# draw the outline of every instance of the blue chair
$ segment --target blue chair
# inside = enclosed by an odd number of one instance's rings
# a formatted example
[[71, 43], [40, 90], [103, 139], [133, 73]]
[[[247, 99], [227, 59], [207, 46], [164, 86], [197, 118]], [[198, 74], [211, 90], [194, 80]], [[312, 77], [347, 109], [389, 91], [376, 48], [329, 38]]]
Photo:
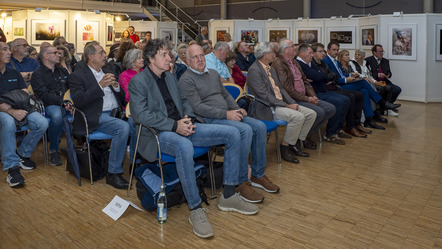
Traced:
[[232, 96], [235, 100], [236, 101], [243, 96], [243, 89], [239, 86], [235, 84], [231, 83], [225, 83], [223, 84], [225, 88]]
[[[151, 127], [139, 124], [135, 124], [139, 126], [137, 133], [137, 139], [135, 148], [135, 152], [139, 151], [138, 150], [138, 146], [142, 127], [146, 127], [154, 136], [156, 140], [157, 144], [157, 156], [159, 164], [161, 175], [162, 184], [164, 185], [164, 180], [162, 168], [164, 163], [171, 163], [175, 162], [175, 157], [166, 153], [162, 153], [158, 137], [158, 133]], [[207, 153], [209, 162], [209, 174], [211, 181], [211, 189], [212, 199], [216, 194], [214, 172], [212, 160], [212, 156], [210, 147], [194, 147], [194, 153], [193, 158], [197, 158]], [[135, 160], [133, 160], [131, 170], [128, 189], [127, 192], [127, 196], [131, 195], [130, 194], [130, 189], [132, 184], [132, 180], [135, 167]], [[126, 107], [126, 117], [130, 117], [130, 109], [129, 102]]]
[[[73, 102], [70, 94], [70, 90], [68, 90], [65, 94], [63, 99], [65, 100], [63, 101], [70, 103], [74, 109], [74, 113], [77, 112], [81, 115], [84, 121], [86, 129], [86, 135], [85, 135], [88, 152], [88, 160], [91, 179], [90, 178], [91, 184], [92, 185], [93, 185], [92, 172], [92, 168], [90, 146], [90, 141], [95, 140], [105, 140], [112, 139], [112, 136], [102, 132], [98, 131], [94, 131], [91, 133], [89, 133], [89, 130], [86, 115], [80, 109], [76, 108]], [[70, 115], [68, 115], [68, 121], [72, 123], [74, 119], [75, 115], [74, 116]]]

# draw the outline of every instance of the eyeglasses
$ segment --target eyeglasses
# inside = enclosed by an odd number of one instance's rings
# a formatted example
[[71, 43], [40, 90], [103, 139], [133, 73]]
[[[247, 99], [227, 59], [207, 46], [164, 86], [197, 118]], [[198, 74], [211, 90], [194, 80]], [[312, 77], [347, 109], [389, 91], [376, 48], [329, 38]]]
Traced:
[[49, 52], [46, 54], [54, 54], [61, 55], [62, 53], [57, 51], [55, 52]]
[[384, 53], [384, 51], [382, 50], [380, 51], [375, 51], [378, 53]]
[[15, 45], [18, 46], [29, 47], [29, 45], [27, 44], [17, 44], [19, 45]]
[[326, 51], [324, 50], [320, 50], [322, 51], [315, 51], [318, 53], [326, 53]]
[[103, 49], [102, 51], [98, 52], [95, 53], [99, 53], [103, 55], [103, 54], [107, 54], [106, 53]]

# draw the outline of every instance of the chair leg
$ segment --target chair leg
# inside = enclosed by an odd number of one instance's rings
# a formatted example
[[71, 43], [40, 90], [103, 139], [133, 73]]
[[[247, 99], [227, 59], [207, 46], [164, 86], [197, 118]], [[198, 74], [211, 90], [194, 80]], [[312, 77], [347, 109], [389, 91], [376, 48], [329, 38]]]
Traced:
[[322, 140], [321, 131], [319, 128], [318, 131], [319, 143], [322, 144]]
[[45, 132], [43, 136], [43, 141], [44, 157], [45, 163], [49, 162], [49, 151], [47, 137], [48, 136], [46, 132]]
[[277, 152], [277, 160], [278, 164], [281, 164], [281, 153], [280, 149], [279, 140], [277, 129], [275, 131], [275, 144]]
[[88, 152], [88, 159], [89, 165], [90, 177], [91, 185], [93, 185], [93, 178], [92, 167], [91, 160], [90, 145], [89, 137], [87, 135], [86, 140]]
[[208, 198], [212, 199], [217, 198], [216, 193], [215, 178], [214, 173], [214, 169], [212, 157], [212, 148], [210, 148], [208, 152], [209, 171], [209, 175], [211, 183], [211, 195], [213, 195]]
[[133, 176], [135, 165], [136, 160], [135, 159], [138, 148], [139, 140], [142, 126], [140, 124], [139, 127], [137, 135], [137, 139], [135, 149], [135, 155], [132, 163], [132, 167], [131, 169], [129, 183], [127, 193], [128, 198], [130, 196], [130, 192]]

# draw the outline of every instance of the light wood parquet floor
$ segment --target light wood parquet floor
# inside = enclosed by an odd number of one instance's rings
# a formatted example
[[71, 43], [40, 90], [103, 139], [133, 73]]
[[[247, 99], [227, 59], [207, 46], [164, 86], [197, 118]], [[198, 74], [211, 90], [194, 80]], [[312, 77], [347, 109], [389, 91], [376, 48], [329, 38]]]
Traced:
[[[442, 248], [442, 104], [426, 104], [402, 101], [399, 118], [390, 117], [386, 131], [375, 130], [367, 139], [353, 138], [344, 146], [323, 143], [322, 148], [315, 151], [310, 150], [311, 158], [301, 159], [301, 163], [296, 165], [284, 162], [278, 167], [273, 136], [269, 141], [267, 149], [267, 176], [282, 188], [279, 194], [266, 194], [258, 215], [250, 216], [222, 212], [217, 209], [217, 200], [212, 200], [207, 216], [215, 231], [213, 239], [200, 239], [195, 236], [188, 221], [189, 211], [186, 205], [170, 208], [168, 221], [163, 225], [157, 223], [155, 213], [140, 212], [130, 207], [118, 221], [112, 220], [101, 211], [116, 194], [141, 206], [134, 190], [128, 198], [125, 190], [118, 190], [106, 185], [104, 179], [91, 185], [85, 180], [80, 188], [74, 176], [65, 171], [63, 167], [54, 167], [44, 163], [41, 143], [32, 156], [38, 167], [32, 171], [21, 171], [27, 181], [25, 188], [11, 189], [5, 181], [7, 172], [0, 173], [0, 248], [216, 248]], [[129, 165], [126, 159], [125, 164], [126, 178]], [[280, 128], [280, 136], [285, 132]]]

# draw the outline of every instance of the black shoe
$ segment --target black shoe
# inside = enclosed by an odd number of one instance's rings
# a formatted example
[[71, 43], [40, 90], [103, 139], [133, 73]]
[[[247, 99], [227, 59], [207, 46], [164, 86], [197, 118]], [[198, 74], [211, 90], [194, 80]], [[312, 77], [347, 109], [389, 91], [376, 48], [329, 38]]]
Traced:
[[19, 157], [19, 163], [21, 168], [27, 170], [32, 170], [36, 168], [36, 164], [29, 158], [23, 157], [17, 153], [17, 154]]
[[280, 145], [281, 157], [286, 161], [294, 163], [299, 163], [299, 161], [296, 157], [294, 153], [290, 148], [289, 146]]
[[62, 161], [60, 155], [61, 154], [57, 151], [53, 151], [55, 152], [50, 152], [49, 155], [49, 160], [51, 165], [56, 166], [60, 166], [62, 165]]
[[26, 181], [25, 180], [21, 174], [20, 171], [20, 167], [22, 166], [15, 166], [15, 167], [8, 169], [8, 174], [6, 180], [9, 184], [10, 187], [18, 187], [23, 186]]
[[398, 109], [394, 108], [394, 109], [391, 110], [395, 112], [397, 113], [398, 111]]
[[303, 151], [299, 145], [298, 146], [299, 142], [299, 139], [298, 142], [296, 145], [290, 145], [289, 148], [293, 151], [296, 156], [305, 157], [309, 157], [309, 154]]
[[388, 123], [388, 120], [379, 115], [375, 115], [373, 118], [374, 121], [382, 123]]
[[364, 127], [377, 129], [384, 130], [385, 130], [385, 127], [378, 125], [374, 120], [370, 119], [370, 120], [367, 121], [367, 119], [364, 123]]
[[106, 177], [106, 183], [118, 189], [127, 189], [129, 184], [121, 175], [122, 174], [114, 174], [108, 173]]
[[308, 138], [303, 142], [304, 148], [315, 150], [316, 150], [317, 146], [317, 144], [309, 138]]
[[386, 101], [384, 106], [387, 110], [388, 109], [392, 110], [397, 108], [401, 106], [400, 104], [393, 104], [388, 101]]

